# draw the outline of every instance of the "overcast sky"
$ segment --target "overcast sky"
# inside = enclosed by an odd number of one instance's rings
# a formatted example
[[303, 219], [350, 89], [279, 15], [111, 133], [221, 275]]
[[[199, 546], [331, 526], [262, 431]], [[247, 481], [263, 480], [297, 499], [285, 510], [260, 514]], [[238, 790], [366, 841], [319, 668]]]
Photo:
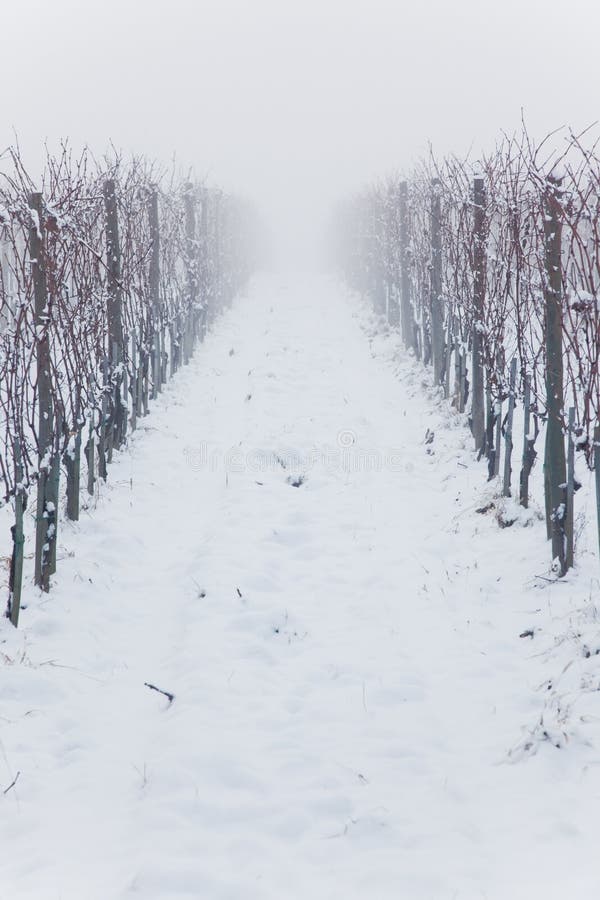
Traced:
[[477, 150], [492, 146], [501, 129], [511, 130], [519, 124], [521, 106], [533, 133], [542, 133], [566, 122], [580, 128], [599, 118], [598, 51], [600, 4], [591, 0], [497, 0], [416, 0], [165, 0], [0, 0], [0, 59], [2, 75], [0, 134], [4, 147], [17, 130], [26, 158], [34, 160], [41, 142], [65, 136], [102, 152], [110, 139], [119, 147], [169, 160], [173, 153], [210, 179], [253, 198], [278, 229], [288, 230], [291, 219], [313, 223], [317, 230], [334, 200], [379, 174], [404, 167], [432, 141], [439, 152]]

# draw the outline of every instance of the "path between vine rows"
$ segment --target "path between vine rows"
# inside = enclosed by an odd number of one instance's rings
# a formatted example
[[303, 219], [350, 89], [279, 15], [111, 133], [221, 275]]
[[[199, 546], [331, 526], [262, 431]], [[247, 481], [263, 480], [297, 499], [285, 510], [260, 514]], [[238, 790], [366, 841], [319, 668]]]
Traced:
[[[553, 614], [553, 604], [577, 596], [577, 583], [535, 592], [529, 578], [547, 564], [541, 526], [500, 530], [492, 518], [474, 513], [485, 481], [463, 424], [429, 394], [414, 363], [380, 352], [361, 305], [329, 278], [260, 277], [218, 322], [190, 365], [173, 380], [111, 469], [108, 483], [77, 526], [62, 526], [56, 582], [47, 598], [27, 584], [20, 632], [4, 622], [0, 631], [0, 787], [16, 783], [0, 800], [0, 899], [62, 900], [199, 898], [217, 900], [542, 898], [574, 896], [596, 884], [599, 771], [579, 746], [558, 750], [549, 743], [532, 756], [512, 752], [539, 716], [544, 665], [533, 642], [518, 635]], [[176, 695], [172, 704], [145, 681]]]

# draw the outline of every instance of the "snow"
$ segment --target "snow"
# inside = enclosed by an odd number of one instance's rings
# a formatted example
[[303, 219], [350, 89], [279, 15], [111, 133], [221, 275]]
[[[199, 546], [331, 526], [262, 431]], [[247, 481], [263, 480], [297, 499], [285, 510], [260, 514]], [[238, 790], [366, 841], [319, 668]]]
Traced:
[[563, 161], [557, 161], [552, 167], [550, 174], [550, 176], [554, 181], [560, 182], [564, 180], [567, 176], [567, 169]]
[[31, 207], [30, 206], [29, 211], [30, 215], [33, 222], [33, 226], [36, 230], [36, 233], [39, 240], [42, 241], [42, 237], [41, 228], [40, 218], [38, 212], [35, 208]]
[[[590, 896], [596, 884], [596, 825], [600, 780], [597, 748], [600, 631], [596, 609], [598, 560], [582, 539], [579, 569], [560, 582], [552, 579], [540, 510], [518, 511], [512, 501], [499, 502], [472, 450], [464, 416], [454, 415], [416, 363], [398, 352], [397, 341], [331, 279], [287, 281], [263, 277], [224, 315], [186, 368], [171, 382], [110, 469], [109, 480], [75, 525], [60, 522], [57, 572], [50, 595], [41, 595], [27, 579], [20, 630], [1, 624], [0, 785], [0, 899], [103, 900], [115, 898], [237, 900], [393, 900], [526, 900]], [[498, 526], [512, 508], [512, 527]], [[31, 520], [25, 554], [32, 551]]]

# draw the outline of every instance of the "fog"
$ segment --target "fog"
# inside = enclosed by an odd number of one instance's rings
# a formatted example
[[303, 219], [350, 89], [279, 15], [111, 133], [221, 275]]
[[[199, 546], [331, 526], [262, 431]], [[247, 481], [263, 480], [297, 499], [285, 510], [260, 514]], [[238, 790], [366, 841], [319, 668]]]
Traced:
[[2, 148], [18, 134], [25, 158], [35, 167], [42, 142], [67, 137], [102, 154], [110, 141], [126, 152], [144, 153], [168, 162], [175, 153], [181, 165], [255, 201], [284, 259], [307, 259], [320, 240], [333, 203], [375, 177], [407, 166], [432, 143], [437, 152], [476, 153], [492, 146], [500, 132], [518, 127], [522, 108], [534, 136], [566, 123], [578, 128], [597, 119], [597, 40], [600, 12], [594, 0], [573, 0], [566, 6], [553, 0], [503, 0], [494, 4], [479, 0], [428, 0], [411, 4], [396, 0], [198, 0], [51, 0], [1, 0], [0, 57], [2, 61]]

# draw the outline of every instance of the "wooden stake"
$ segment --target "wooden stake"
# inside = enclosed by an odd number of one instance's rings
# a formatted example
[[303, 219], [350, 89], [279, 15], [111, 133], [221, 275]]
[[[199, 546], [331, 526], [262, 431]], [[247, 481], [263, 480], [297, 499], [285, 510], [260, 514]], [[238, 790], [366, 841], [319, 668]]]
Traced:
[[137, 357], [136, 338], [134, 333], [131, 338], [131, 368], [132, 376], [130, 380], [129, 390], [131, 397], [131, 408], [130, 427], [133, 432], [137, 426], [138, 404], [138, 378]]
[[505, 434], [505, 451], [504, 462], [503, 485], [503, 497], [511, 497], [511, 461], [513, 445], [512, 434], [513, 436], [513, 419], [515, 404], [515, 395], [516, 377], [517, 361], [515, 357], [511, 362], [507, 419]]
[[430, 296], [431, 334], [433, 373], [435, 385], [442, 385], [444, 381], [444, 319], [442, 285], [442, 255], [441, 232], [441, 208], [440, 185], [439, 179], [434, 178], [431, 185], [431, 273]]
[[24, 551], [23, 519], [25, 504], [25, 494], [22, 482], [23, 476], [21, 449], [20, 442], [17, 438], [14, 443], [15, 501], [15, 523], [12, 528], [13, 544], [9, 584], [9, 601], [8, 612], [10, 620], [14, 627], [18, 627], [22, 588], [23, 555]]
[[566, 510], [566, 466], [563, 430], [563, 413], [564, 409], [563, 384], [562, 264], [561, 252], [562, 242], [562, 218], [560, 206], [560, 192], [561, 180], [549, 176], [544, 199], [544, 222], [546, 281], [544, 292], [545, 309], [546, 365], [546, 405], [548, 417], [547, 423], [545, 464], [547, 513], [552, 541], [552, 558], [557, 561], [560, 575], [566, 572], [565, 514]]
[[54, 444], [52, 450], [52, 461], [49, 474], [48, 489], [49, 502], [47, 506], [48, 528], [47, 534], [49, 575], [55, 574], [56, 566], [58, 527], [60, 472], [60, 446], [64, 420], [62, 411], [58, 409], [56, 416], [56, 429], [54, 437]]
[[495, 413], [495, 429], [494, 446], [495, 450], [494, 457], [494, 476], [498, 476], [500, 468], [501, 450], [502, 424], [502, 400], [499, 399], [496, 404]]
[[101, 414], [99, 427], [98, 450], [98, 476], [106, 482], [107, 476], [107, 417], [108, 405], [107, 392], [109, 389], [109, 365], [108, 360], [105, 356], [102, 363], [103, 384], [101, 402]]
[[30, 198], [33, 222], [29, 232], [29, 253], [31, 261], [34, 292], [34, 303], [37, 379], [38, 431], [37, 437], [38, 449], [38, 476], [36, 522], [36, 539], [34, 577], [35, 583], [45, 591], [49, 591], [48, 546], [48, 533], [49, 473], [53, 426], [53, 414], [50, 377], [51, 364], [47, 325], [48, 321], [46, 268], [44, 230], [44, 207], [41, 193], [33, 193]]
[[486, 269], [485, 222], [485, 191], [483, 178], [474, 178], [474, 278], [472, 338], [471, 428], [475, 443], [475, 448], [480, 454], [484, 448], [485, 438], [484, 375], [482, 337], [481, 329], [483, 328], [484, 314]]
[[115, 181], [109, 178], [104, 185], [104, 197], [106, 228], [106, 244], [108, 279], [108, 304], [107, 308], [109, 361], [110, 365], [109, 379], [113, 389], [113, 434], [106, 437], [109, 462], [111, 460], [113, 443], [119, 449], [124, 439], [123, 427], [124, 409], [121, 402], [122, 384], [118, 368], [123, 359], [122, 291], [121, 278], [121, 260], [118, 221], [118, 212]]
[[91, 406], [88, 423], [88, 436], [84, 452], [86, 457], [87, 465], [87, 491], [90, 496], [94, 496], [95, 476], [95, 440], [94, 417], [95, 413], [94, 409], [95, 405], [94, 382], [89, 387], [89, 394]]
[[152, 312], [152, 400], [156, 399], [157, 395], [162, 389], [162, 378], [161, 374], [162, 356], [160, 337], [160, 243], [158, 197], [157, 191], [153, 189], [148, 200], [148, 212], [151, 248], [149, 271], [149, 287]]
[[595, 480], [596, 495], [597, 517], [597, 525], [599, 548], [599, 559], [600, 557], [600, 424], [597, 424], [594, 431], [594, 458]]
[[72, 449], [68, 446], [64, 453], [63, 460], [67, 474], [66, 489], [67, 498], [66, 509], [66, 516], [72, 521], [77, 521], [79, 517], [80, 474], [81, 452], [81, 427], [78, 421], [75, 424], [75, 431], [73, 445]]
[[575, 407], [570, 407], [568, 413], [568, 440], [567, 463], [567, 487], [565, 528], [566, 536], [566, 568], [567, 570], [573, 566], [574, 562], [574, 512], [575, 478], [574, 474], [575, 462], [575, 447], [574, 440], [575, 418]]
[[520, 503], [524, 508], [528, 508], [529, 494], [529, 478], [536, 454], [534, 448], [535, 440], [535, 436], [532, 438], [530, 434], [531, 428], [531, 408], [530, 404], [531, 390], [531, 382], [529, 374], [525, 374], [524, 381], [524, 432], [522, 458], [522, 464], [520, 476]]
[[415, 341], [415, 326], [410, 295], [410, 256], [409, 233], [408, 198], [408, 183], [404, 181], [399, 184], [400, 246], [400, 262], [401, 266], [400, 289], [400, 300], [402, 331], [404, 345], [407, 350], [412, 349], [417, 352]]

